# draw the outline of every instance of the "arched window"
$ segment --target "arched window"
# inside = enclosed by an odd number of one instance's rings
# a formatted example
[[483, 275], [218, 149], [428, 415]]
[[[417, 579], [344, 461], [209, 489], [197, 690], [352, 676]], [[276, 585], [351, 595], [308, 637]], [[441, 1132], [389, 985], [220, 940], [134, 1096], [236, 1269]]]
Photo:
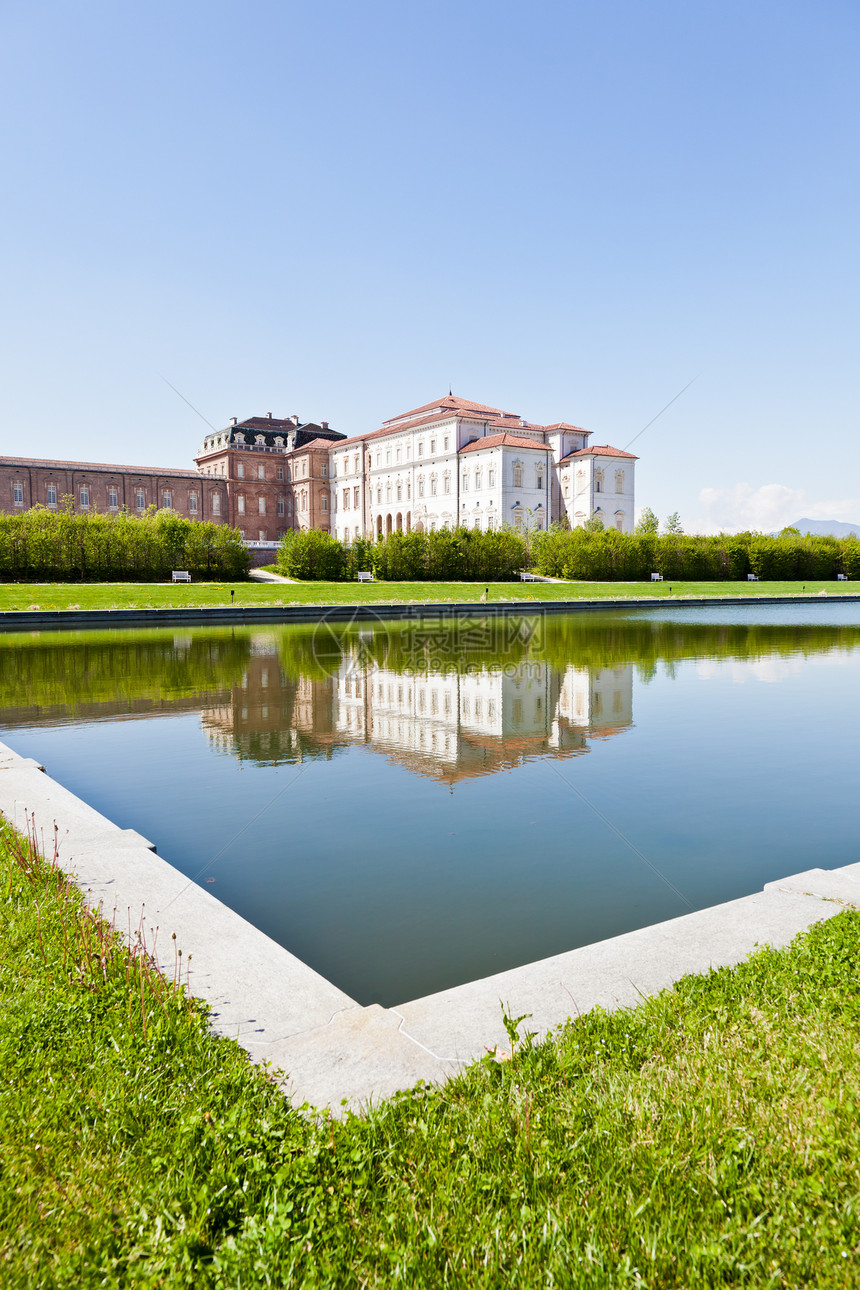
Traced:
[[235, 442], [240, 444], [244, 444], [245, 440], [244, 438], [244, 434], [238, 431], [235, 436]]
[[256, 435], [256, 444], [259, 446], [265, 446], [265, 437], [262, 435]]

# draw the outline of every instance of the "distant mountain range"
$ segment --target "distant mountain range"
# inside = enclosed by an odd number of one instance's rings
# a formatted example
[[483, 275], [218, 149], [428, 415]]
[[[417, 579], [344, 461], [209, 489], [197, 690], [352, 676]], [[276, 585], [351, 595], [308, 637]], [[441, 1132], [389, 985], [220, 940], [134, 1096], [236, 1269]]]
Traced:
[[[790, 526], [798, 529], [801, 534], [811, 534], [821, 536], [831, 536], [842, 538], [853, 535], [860, 536], [860, 524], [853, 524], [844, 522], [828, 520], [814, 520], [803, 518], [796, 521]], [[779, 535], [775, 532], [774, 537]]]

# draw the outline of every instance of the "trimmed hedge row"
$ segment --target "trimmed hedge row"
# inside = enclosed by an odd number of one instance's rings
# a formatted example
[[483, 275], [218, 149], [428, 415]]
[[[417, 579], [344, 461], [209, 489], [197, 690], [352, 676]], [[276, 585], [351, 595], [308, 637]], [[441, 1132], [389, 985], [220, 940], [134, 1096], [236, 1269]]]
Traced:
[[819, 536], [774, 537], [752, 532], [708, 536], [673, 534], [626, 535], [614, 530], [595, 532], [555, 528], [532, 536], [531, 543], [534, 570], [547, 576], [590, 581], [647, 581], [653, 571], [676, 581], [737, 581], [752, 573], [767, 581], [833, 580], [841, 572], [852, 580], [860, 577], [860, 541], [856, 538], [839, 539]]
[[186, 520], [169, 510], [149, 511], [139, 518], [122, 511], [114, 516], [95, 513], [53, 512], [38, 506], [19, 515], [0, 514], [0, 581], [102, 581], [156, 581], [168, 578], [173, 569], [186, 569], [196, 578], [211, 580], [245, 578], [250, 566], [250, 556], [237, 530], [224, 525]]
[[458, 528], [424, 532], [400, 532], [376, 540], [356, 539], [347, 545], [328, 534], [317, 530], [287, 533], [281, 543], [277, 563], [279, 571], [287, 576], [305, 580], [353, 580], [359, 571], [371, 571], [378, 581], [506, 581], [515, 579], [527, 560], [526, 544], [522, 533], [508, 529], [490, 532]]

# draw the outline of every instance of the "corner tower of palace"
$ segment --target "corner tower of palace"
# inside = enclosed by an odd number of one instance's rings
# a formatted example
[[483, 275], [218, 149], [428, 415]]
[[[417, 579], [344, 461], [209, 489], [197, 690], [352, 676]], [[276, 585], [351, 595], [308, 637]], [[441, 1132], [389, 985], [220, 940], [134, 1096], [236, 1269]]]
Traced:
[[565, 422], [543, 425], [530, 422], [518, 414], [450, 395], [392, 418], [375, 431], [343, 440], [329, 447], [329, 475], [332, 502], [331, 529], [343, 541], [365, 534], [377, 535], [412, 529], [429, 530], [460, 525], [488, 530], [508, 525], [545, 529], [551, 522], [564, 520], [578, 528], [594, 516], [625, 533], [634, 531], [634, 455], [608, 445], [589, 446], [590, 431]]

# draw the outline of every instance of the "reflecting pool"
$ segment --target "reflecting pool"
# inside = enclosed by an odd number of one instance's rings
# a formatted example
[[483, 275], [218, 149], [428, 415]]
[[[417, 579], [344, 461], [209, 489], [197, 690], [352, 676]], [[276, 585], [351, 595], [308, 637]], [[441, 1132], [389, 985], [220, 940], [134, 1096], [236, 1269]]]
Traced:
[[754, 891], [771, 879], [814, 866], [831, 867], [859, 860], [856, 821], [857, 733], [860, 714], [860, 605], [822, 605], [672, 608], [498, 619], [429, 617], [421, 622], [0, 635], [0, 737], [116, 822], [149, 836], [165, 858], [362, 1003], [393, 1004]]

